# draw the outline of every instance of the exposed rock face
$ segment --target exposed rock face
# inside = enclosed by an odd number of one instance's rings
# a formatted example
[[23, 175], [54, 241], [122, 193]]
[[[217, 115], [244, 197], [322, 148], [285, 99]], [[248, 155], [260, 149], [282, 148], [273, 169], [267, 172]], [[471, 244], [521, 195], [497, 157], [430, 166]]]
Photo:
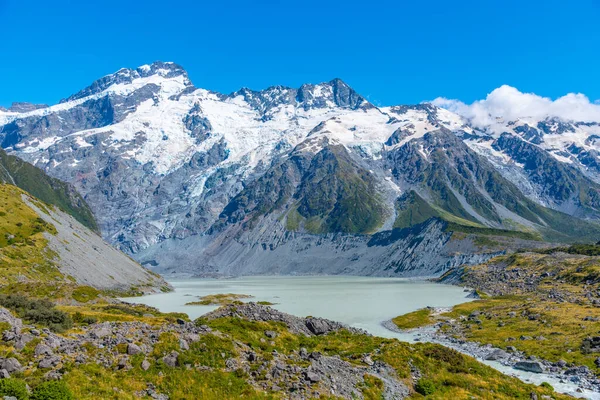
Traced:
[[[435, 220], [414, 227], [378, 233], [372, 236], [340, 234], [319, 235], [289, 232], [277, 221], [263, 220], [257, 229], [246, 231], [234, 226], [212, 236], [204, 237], [200, 240], [195, 237], [182, 240], [169, 240], [138, 254], [139, 259], [147, 265], [156, 265], [156, 271], [166, 274], [192, 275], [293, 274], [342, 274], [376, 276], [434, 276], [456, 266], [481, 263], [501, 253], [477, 250], [469, 240], [461, 241], [451, 240], [451, 234], [444, 232], [445, 223]], [[198, 263], [202, 264], [202, 269], [198, 268]]]
[[[449, 255], [446, 231], [433, 238], [430, 228], [416, 233], [417, 227], [436, 218], [462, 225], [533, 232], [549, 240], [600, 239], [600, 228], [579, 219], [600, 219], [599, 125], [555, 120], [507, 122], [504, 132], [485, 132], [472, 127], [466, 119], [433, 105], [375, 107], [339, 79], [298, 88], [276, 86], [260, 91], [245, 89], [226, 95], [195, 88], [180, 65], [159, 62], [134, 69], [124, 69], [102, 78], [57, 105], [40, 109], [28, 106], [0, 112], [0, 142], [2, 147], [57, 177], [74, 185], [93, 209], [105, 240], [163, 272], [205, 274], [320, 272], [407, 276], [436, 274], [461, 263], [484, 259], [476, 245], [461, 254]], [[408, 240], [390, 241], [369, 260], [365, 248], [381, 234], [396, 237], [393, 228], [414, 228], [415, 246]], [[421, 245], [424, 236], [433, 247], [426, 257], [416, 256], [413, 248]], [[336, 251], [341, 263], [330, 263], [320, 250]], [[296, 251], [309, 267], [292, 261]], [[391, 257], [383, 268], [373, 261]], [[277, 256], [285, 260], [280, 268], [275, 267]], [[571, 135], [587, 138], [575, 144]], [[182, 249], [193, 249], [194, 253], [177, 253]]]
[[362, 330], [350, 327], [340, 323], [321, 318], [313, 318], [315, 317], [304, 318], [296, 317], [279, 311], [270, 307], [251, 302], [238, 305], [229, 305], [220, 308], [203, 316], [204, 319], [211, 320], [226, 317], [236, 317], [246, 319], [252, 321], [271, 321], [282, 322], [287, 325], [290, 332], [297, 334], [303, 334], [309, 336], [325, 334], [342, 329], [348, 330], [351, 332], [365, 334], [367, 333]]
[[58, 256], [54, 261], [63, 275], [72, 277], [78, 284], [91, 286], [100, 289], [106, 289], [127, 291], [134, 287], [138, 290], [149, 293], [156, 292], [169, 287], [164, 279], [144, 268], [121, 252], [109, 245], [97, 234], [84, 226], [71, 216], [58, 209], [42, 209], [27, 196], [23, 194], [23, 201], [39, 215], [41, 219], [45, 220], [56, 228], [56, 234], [47, 234], [48, 247], [55, 252]]

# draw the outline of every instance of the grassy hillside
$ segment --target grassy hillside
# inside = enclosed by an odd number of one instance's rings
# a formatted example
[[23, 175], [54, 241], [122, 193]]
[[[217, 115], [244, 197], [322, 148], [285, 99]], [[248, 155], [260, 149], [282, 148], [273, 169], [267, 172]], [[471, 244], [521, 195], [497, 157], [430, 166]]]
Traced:
[[458, 276], [462, 285], [477, 288], [483, 299], [455, 306], [450, 312], [435, 315], [429, 310], [422, 310], [398, 317], [394, 322], [401, 328], [411, 328], [442, 322], [442, 331], [451, 336], [503, 348], [513, 347], [522, 352], [553, 362], [561, 360], [578, 365], [585, 365], [600, 375], [600, 366], [595, 362], [599, 354], [589, 351], [585, 344], [587, 338], [597, 335], [600, 330], [600, 256], [600, 246], [579, 245], [564, 248], [521, 253], [498, 257], [482, 265], [464, 267], [461, 272], [451, 271], [440, 280], [455, 282]]
[[11, 184], [17, 186], [42, 201], [56, 206], [74, 217], [85, 226], [97, 232], [98, 228], [92, 212], [81, 196], [77, 193], [73, 187], [66, 183], [48, 176], [43, 171], [32, 165], [23, 161], [15, 156], [8, 155], [4, 150], [0, 149], [0, 182]]

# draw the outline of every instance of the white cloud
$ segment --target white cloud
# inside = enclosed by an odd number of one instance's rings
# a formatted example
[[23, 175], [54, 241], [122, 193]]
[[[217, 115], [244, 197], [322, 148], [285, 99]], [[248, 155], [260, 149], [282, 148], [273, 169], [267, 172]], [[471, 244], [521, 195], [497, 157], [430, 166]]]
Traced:
[[493, 131], [496, 126], [502, 120], [506, 122], [528, 117], [536, 119], [543, 119], [547, 117], [555, 117], [565, 120], [592, 122], [600, 122], [600, 101], [592, 102], [583, 94], [570, 93], [554, 100], [531, 93], [523, 93], [511, 86], [503, 85], [487, 95], [486, 99], [476, 101], [471, 104], [466, 104], [458, 100], [438, 98], [431, 102], [436, 105], [456, 113], [470, 120], [472, 124], [480, 128], [486, 128]]

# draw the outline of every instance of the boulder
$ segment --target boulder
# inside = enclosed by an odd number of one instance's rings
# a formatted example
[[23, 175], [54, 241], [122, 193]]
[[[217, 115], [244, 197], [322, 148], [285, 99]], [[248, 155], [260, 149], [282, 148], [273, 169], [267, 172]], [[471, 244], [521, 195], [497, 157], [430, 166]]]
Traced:
[[509, 357], [508, 353], [503, 350], [499, 349], [496, 349], [492, 351], [485, 357], [485, 360], [495, 361], [505, 359]]
[[61, 360], [60, 357], [56, 356], [50, 356], [41, 360], [38, 365], [38, 368], [44, 369], [53, 367], [59, 364]]
[[169, 354], [163, 357], [162, 360], [165, 365], [169, 367], [176, 367], [178, 364], [179, 353], [176, 351], [174, 351]]
[[312, 383], [316, 383], [320, 381], [321, 379], [321, 378], [318, 374], [310, 370], [305, 373], [305, 378]]
[[322, 335], [330, 332], [335, 329], [331, 326], [327, 320], [319, 318], [307, 318], [305, 322], [306, 326], [310, 332], [316, 335]]
[[43, 355], [53, 355], [53, 350], [47, 345], [43, 343], [39, 343], [35, 348], [34, 353], [36, 357]]
[[12, 358], [4, 358], [0, 359], [0, 369], [5, 369], [10, 375], [11, 373], [21, 371], [22, 367], [19, 361], [15, 358], [11, 357]]
[[111, 335], [112, 331], [109, 326], [99, 326], [98, 328], [94, 329], [91, 333], [92, 338], [97, 338], [97, 339], [106, 337]]
[[513, 368], [529, 372], [539, 373], [543, 373], [544, 371], [543, 365], [539, 362], [535, 361], [520, 361], [515, 364]]
[[127, 354], [130, 355], [136, 355], [142, 353], [143, 351], [141, 347], [133, 343], [129, 343], [127, 346]]
[[268, 330], [266, 331], [265, 332], [265, 336], [266, 336], [271, 339], [273, 339], [277, 337], [277, 333], [274, 331]]
[[584, 339], [582, 342], [581, 349], [582, 353], [587, 354], [600, 352], [600, 336], [592, 336], [594, 337], [589, 337]]
[[0, 307], [0, 322], [5, 322], [9, 324], [12, 328], [16, 328], [18, 332], [21, 329], [23, 324], [21, 319], [20, 319], [16, 317], [8, 310], [6, 308]]
[[188, 342], [184, 339], [180, 339], [179, 342], [180, 349], [183, 351], [186, 351], [190, 349]]

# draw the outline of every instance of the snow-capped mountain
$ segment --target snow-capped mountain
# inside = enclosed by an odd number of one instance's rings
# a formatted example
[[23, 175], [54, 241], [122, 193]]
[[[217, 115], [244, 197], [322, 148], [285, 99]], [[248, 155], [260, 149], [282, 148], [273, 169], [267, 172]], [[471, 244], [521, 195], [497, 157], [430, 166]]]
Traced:
[[[194, 87], [183, 68], [175, 64], [158, 62], [136, 69], [121, 69], [51, 107], [21, 104], [0, 112], [0, 142], [2, 147], [76, 187], [92, 207], [106, 239], [164, 271], [216, 273], [305, 272], [308, 262], [312, 272], [339, 272], [369, 274], [406, 274], [435, 273], [457, 263], [482, 260], [476, 249], [455, 249], [447, 223], [497, 232], [518, 231], [555, 240], [571, 238], [576, 231], [592, 237], [600, 232], [596, 225], [582, 220], [600, 218], [600, 174], [596, 161], [600, 146], [598, 125], [552, 119], [508, 121], [493, 131], [476, 126], [467, 118], [431, 104], [407, 106], [376, 107], [339, 79], [295, 89], [277, 86], [260, 91], [245, 89], [226, 95]], [[419, 246], [430, 246], [429, 256], [419, 255]], [[337, 264], [324, 255], [337, 251]]]

